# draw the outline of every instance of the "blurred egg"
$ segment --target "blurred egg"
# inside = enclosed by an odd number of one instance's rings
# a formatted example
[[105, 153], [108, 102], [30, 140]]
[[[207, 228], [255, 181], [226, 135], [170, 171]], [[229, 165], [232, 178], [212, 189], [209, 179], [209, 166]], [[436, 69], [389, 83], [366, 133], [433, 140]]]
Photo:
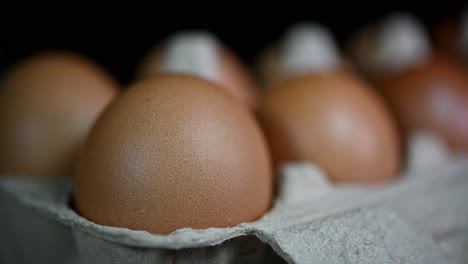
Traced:
[[403, 130], [407, 134], [413, 131], [424, 130], [431, 131], [442, 137], [451, 148], [455, 151], [468, 151], [468, 76], [462, 67], [461, 67], [448, 58], [439, 55], [433, 56], [430, 62], [395, 75], [392, 75], [379, 81], [379, 87], [382, 92], [397, 116]]
[[[340, 59], [336, 50], [331, 50], [328, 41], [323, 42], [320, 38], [312, 36], [292, 39], [303, 43], [291, 45], [298, 47], [294, 51], [300, 58], [297, 64], [290, 60], [282, 60], [277, 67], [282, 71], [283, 80], [279, 80], [266, 91], [259, 108], [259, 119], [263, 127], [271, 149], [275, 164], [279, 167], [286, 162], [301, 161], [311, 161], [322, 167], [331, 179], [338, 182], [352, 182], [373, 183], [385, 181], [396, 176], [399, 171], [400, 159], [400, 142], [392, 119], [382, 101], [365, 82], [360, 80], [350, 72], [340, 70]], [[316, 60], [322, 45], [328, 54], [322, 69], [319, 62], [308, 64], [307, 59]], [[310, 34], [315, 31], [316, 25], [310, 25], [311, 30], [301, 30], [302, 34]], [[309, 52], [311, 46], [315, 47], [313, 52]], [[298, 32], [296, 28], [292, 27], [293, 31]]]
[[255, 220], [263, 215], [269, 208], [272, 200], [273, 180], [267, 145], [259, 128], [252, 115], [214, 83], [187, 75], [175, 74], [162, 74], [139, 81], [128, 89], [106, 110], [93, 129], [80, 160], [76, 178], [75, 207], [81, 215], [99, 224], [148, 231], [153, 233], [166, 234], [180, 228], [230, 227], [241, 223]]
[[412, 134], [421, 130], [434, 133], [442, 138], [454, 150], [468, 150], [468, 121], [467, 117], [468, 111], [468, 77], [465, 70], [454, 60], [432, 51], [427, 32], [421, 23], [414, 16], [398, 14], [391, 14], [376, 27], [375, 35], [379, 37], [374, 41], [374, 65], [378, 65], [378, 74], [374, 74], [374, 81], [379, 91], [385, 98], [396, 116], [403, 134], [407, 140]]
[[240, 58], [218, 40], [215, 35], [205, 31], [182, 31], [169, 36], [162, 45], [158, 45], [145, 56], [137, 71], [137, 77], [143, 77], [153, 75], [161, 72], [190, 74], [199, 77], [218, 83], [232, 95], [236, 99], [241, 103], [250, 109], [255, 109], [257, 102], [257, 98], [256, 89], [253, 77], [244, 63]]
[[337, 181], [379, 182], [389, 179], [397, 175], [399, 167], [399, 141], [391, 119], [387, 111], [378, 97], [369, 91], [369, 87], [352, 76], [344, 74], [332, 73], [328, 75], [311, 75], [293, 79], [284, 82], [268, 91], [261, 104], [259, 117], [272, 150], [275, 163], [280, 164], [286, 162], [307, 160], [314, 162], [321, 166], [332, 180]]
[[4, 75], [0, 87], [0, 173], [6, 175], [19, 175], [43, 177], [56, 176], [70, 176], [75, 164], [76, 157], [88, 133], [96, 118], [117, 93], [117, 83], [101, 68], [92, 62], [78, 55], [67, 52], [57, 52], [45, 52], [28, 58], [12, 66]]

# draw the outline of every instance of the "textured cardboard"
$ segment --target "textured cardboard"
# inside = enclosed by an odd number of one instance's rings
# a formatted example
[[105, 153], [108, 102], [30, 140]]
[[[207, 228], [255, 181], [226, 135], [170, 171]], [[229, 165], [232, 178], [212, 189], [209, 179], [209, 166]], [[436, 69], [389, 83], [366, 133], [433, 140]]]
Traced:
[[232, 228], [211, 228], [202, 230], [180, 229], [166, 236], [151, 234], [147, 232], [98, 225], [76, 214], [70, 204], [73, 194], [73, 183], [68, 180], [57, 180], [39, 181], [7, 177], [0, 178], [0, 263], [8, 263], [232, 263], [468, 263], [468, 157], [448, 157], [441, 146], [429, 137], [421, 135], [411, 141], [412, 156], [407, 170], [395, 181], [384, 185], [370, 186], [330, 183], [319, 168], [309, 163], [288, 164], [278, 172], [279, 192], [273, 208], [263, 218], [251, 223], [244, 223]]

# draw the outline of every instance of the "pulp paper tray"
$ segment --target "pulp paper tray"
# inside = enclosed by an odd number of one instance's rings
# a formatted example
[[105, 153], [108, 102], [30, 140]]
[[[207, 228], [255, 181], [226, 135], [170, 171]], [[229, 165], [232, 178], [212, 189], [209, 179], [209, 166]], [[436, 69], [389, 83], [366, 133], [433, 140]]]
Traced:
[[213, 228], [198, 230], [187, 228], [178, 230], [168, 235], [157, 235], [142, 231], [98, 225], [78, 215], [70, 205], [73, 192], [73, 182], [68, 179], [38, 180], [4, 176], [0, 177], [0, 263], [10, 264], [35, 263], [59, 264], [103, 263], [283, 263], [468, 263], [468, 156], [447, 156], [438, 146], [426, 138], [420, 137], [412, 142], [406, 170], [393, 182], [382, 185], [370, 186], [330, 183], [320, 168], [310, 163], [294, 163], [282, 167], [277, 176], [278, 194], [271, 210], [259, 220], [249, 223], [243, 223], [231, 228]]

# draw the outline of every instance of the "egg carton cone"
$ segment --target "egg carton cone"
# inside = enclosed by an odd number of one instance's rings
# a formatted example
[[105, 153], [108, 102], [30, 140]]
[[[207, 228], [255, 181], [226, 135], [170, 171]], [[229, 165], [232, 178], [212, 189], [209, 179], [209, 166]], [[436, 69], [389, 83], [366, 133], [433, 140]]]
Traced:
[[62, 263], [221, 263], [468, 263], [468, 156], [449, 156], [440, 142], [429, 135], [420, 134], [412, 139], [409, 149], [408, 165], [402, 175], [393, 182], [372, 186], [330, 183], [320, 168], [310, 163], [287, 164], [280, 169], [277, 176], [278, 194], [272, 209], [259, 220], [229, 228], [211, 228], [200, 230], [186, 228], [177, 230], [167, 236], [122, 228], [98, 225], [78, 215], [72, 207], [73, 182], [65, 179], [42, 181], [4, 176], [0, 180], [0, 263]]

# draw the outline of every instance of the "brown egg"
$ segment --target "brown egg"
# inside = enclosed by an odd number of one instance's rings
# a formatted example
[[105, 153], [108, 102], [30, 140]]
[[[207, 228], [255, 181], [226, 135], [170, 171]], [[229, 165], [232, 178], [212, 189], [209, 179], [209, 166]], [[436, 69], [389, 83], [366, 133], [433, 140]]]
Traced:
[[455, 61], [432, 51], [426, 30], [418, 20], [412, 16], [399, 14], [389, 16], [375, 29], [374, 50], [374, 73], [379, 69], [378, 74], [373, 74], [375, 84], [391, 107], [399, 124], [402, 134], [408, 139], [410, 134], [421, 131], [432, 132], [443, 138], [454, 151], [468, 150], [468, 125], [466, 119], [468, 112], [468, 76], [462, 66]]
[[158, 45], [145, 56], [137, 71], [137, 77], [141, 77], [150, 76], [162, 72], [185, 73], [217, 82], [233, 96], [237, 100], [250, 109], [255, 109], [257, 104], [257, 93], [254, 80], [244, 62], [231, 50], [220, 42], [215, 36], [207, 32], [201, 31], [183, 31], [170, 36], [163, 45]]
[[339, 182], [352, 182], [373, 183], [385, 181], [397, 175], [400, 163], [400, 143], [394, 123], [380, 98], [373, 92], [369, 86], [353, 74], [353, 70], [345, 63], [335, 44], [332, 34], [324, 26], [314, 23], [301, 23], [292, 26], [285, 34], [280, 46], [266, 52], [268, 60], [260, 66], [269, 85], [261, 102], [258, 116], [269, 142], [276, 167], [288, 162], [303, 161], [314, 162], [324, 169], [331, 180]]
[[411, 68], [404, 72], [394, 75], [389, 76], [379, 82], [379, 87], [381, 91], [386, 97], [400, 122], [402, 127], [406, 133], [419, 130], [425, 130], [434, 132], [446, 140], [450, 147], [456, 151], [468, 151], [468, 76], [464, 70], [453, 61], [440, 55], [434, 55], [431, 60], [427, 63], [418, 67]]
[[166, 234], [180, 228], [190, 227], [194, 228], [227, 227], [258, 219], [269, 209], [272, 198], [272, 172], [267, 147], [261, 131], [251, 114], [215, 84], [188, 75], [166, 74], [139, 81], [124, 92], [103, 114], [92, 131], [79, 164], [76, 180], [75, 204], [77, 211], [85, 217], [99, 224], [148, 231], [153, 233]]
[[397, 175], [400, 163], [400, 148], [397, 134], [390, 116], [380, 99], [371, 90], [367, 85], [349, 74], [332, 72], [327, 74], [312, 74], [287, 80], [268, 90], [261, 104], [259, 116], [272, 151], [275, 163], [280, 166], [283, 162], [298, 161], [311, 161], [321, 166], [332, 180], [339, 182], [351, 182], [373, 183], [385, 181]]
[[117, 83], [101, 68], [87, 59], [71, 53], [55, 51], [57, 52], [45, 52], [28, 58], [12, 67], [3, 77], [0, 88], [0, 173], [10, 175], [21, 175], [42, 177], [71, 175], [76, 160], [76, 156], [96, 118], [117, 93]]

